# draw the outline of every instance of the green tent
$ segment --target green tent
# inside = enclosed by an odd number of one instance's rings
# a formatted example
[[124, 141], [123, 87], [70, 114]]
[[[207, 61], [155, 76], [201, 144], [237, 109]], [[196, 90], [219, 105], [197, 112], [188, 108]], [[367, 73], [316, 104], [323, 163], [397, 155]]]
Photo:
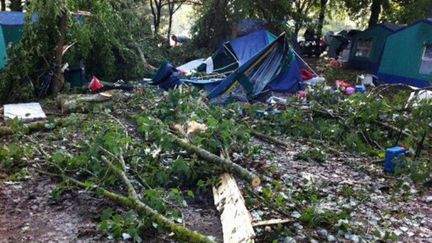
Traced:
[[350, 54], [348, 64], [350, 68], [361, 70], [365, 70], [369, 71], [374, 72], [378, 69], [383, 49], [384, 49], [385, 43], [388, 36], [396, 31], [401, 28], [401, 26], [392, 24], [380, 24], [372, 27], [356, 34], [357, 35], [353, 36]]
[[19, 42], [22, 38], [23, 32], [23, 25], [18, 25], [12, 26], [6, 25], [2, 25], [3, 33], [5, 40], [5, 42], [9, 44], [10, 43], [15, 44]]
[[338, 57], [340, 52], [349, 44], [349, 42], [347, 38], [345, 33], [341, 33], [343, 34], [332, 35], [331, 40], [328, 46], [328, 56], [333, 58], [337, 58]]
[[6, 65], [6, 57], [7, 59], [6, 50], [7, 50], [6, 47], [5, 40], [3, 34], [2, 28], [0, 25], [0, 70], [2, 70]]
[[18, 43], [22, 39], [24, 22], [25, 20], [25, 14], [21, 12], [0, 12], [0, 70], [4, 69], [7, 63], [7, 51], [9, 46]]
[[381, 80], [390, 83], [404, 83], [418, 87], [427, 87], [432, 85], [432, 19], [421, 20], [411, 25], [396, 32], [388, 37], [386, 45], [383, 52], [382, 59], [377, 75]]

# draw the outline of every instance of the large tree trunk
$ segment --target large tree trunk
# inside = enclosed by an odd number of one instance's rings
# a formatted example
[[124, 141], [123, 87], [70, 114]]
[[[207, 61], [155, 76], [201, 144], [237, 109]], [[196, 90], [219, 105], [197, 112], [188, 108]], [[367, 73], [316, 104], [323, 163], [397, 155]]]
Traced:
[[57, 43], [55, 51], [55, 57], [54, 64], [56, 68], [56, 72], [53, 84], [52, 85], [52, 94], [56, 97], [63, 87], [64, 83], [64, 76], [62, 72], [63, 50], [63, 46], [65, 45], [66, 41], [66, 36], [68, 21], [67, 11], [65, 8], [60, 19], [59, 27], [60, 37]]
[[228, 25], [225, 14], [227, 7], [227, 1], [225, 0], [215, 0], [214, 7], [214, 15], [212, 16], [214, 35], [211, 41], [210, 46], [212, 47], [216, 47], [218, 46], [225, 41], [228, 31], [229, 26]]
[[152, 13], [153, 19], [154, 31], [156, 35], [159, 33], [162, 11], [162, 0], [150, 0], [150, 5]]
[[173, 16], [175, 12], [175, 3], [174, 1], [170, 1], [168, 4], [169, 19], [167, 35], [167, 41], [168, 47], [170, 46], [170, 42], [172, 27]]
[[1, 6], [1, 11], [6, 11], [6, 4], [5, 0], [1, 0], [0, 2]]
[[319, 19], [317, 33], [321, 39], [322, 34], [323, 35], [322, 31], [325, 19], [325, 16], [328, 2], [330, 1], [328, 0], [320, 0], [320, 6]]
[[382, 0], [374, 0], [372, 1], [371, 10], [371, 15], [369, 21], [369, 27], [371, 27], [378, 24], [378, 23], [382, 8]]
[[11, 0], [9, 6], [10, 10], [13, 11], [23, 11], [22, 2], [22, 0]]

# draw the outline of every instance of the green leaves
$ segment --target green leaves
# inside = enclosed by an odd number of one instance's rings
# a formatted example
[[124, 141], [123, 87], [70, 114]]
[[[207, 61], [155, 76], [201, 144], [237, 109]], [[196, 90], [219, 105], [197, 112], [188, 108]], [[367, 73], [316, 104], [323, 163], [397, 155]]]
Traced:
[[142, 242], [143, 240], [140, 235], [140, 231], [141, 231], [148, 227], [148, 225], [144, 224], [144, 220], [140, 217], [137, 216], [134, 212], [130, 211], [124, 214], [116, 214], [112, 208], [108, 208], [103, 211], [101, 217], [101, 221], [99, 224], [99, 229], [107, 233], [111, 239], [127, 241], [128, 240], [132, 240], [135, 242]]

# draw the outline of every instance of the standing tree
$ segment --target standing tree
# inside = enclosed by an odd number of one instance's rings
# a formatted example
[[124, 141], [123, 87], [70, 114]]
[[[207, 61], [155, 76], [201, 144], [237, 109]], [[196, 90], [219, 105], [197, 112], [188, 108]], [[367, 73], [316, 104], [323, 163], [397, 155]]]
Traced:
[[319, 15], [318, 24], [317, 33], [319, 36], [320, 37], [323, 35], [322, 30], [324, 25], [326, 14], [327, 6], [329, 2], [329, 0], [320, 0], [320, 6]]
[[370, 11], [370, 14], [368, 22], [368, 26], [371, 27], [379, 23], [382, 11], [385, 10], [389, 10], [392, 4], [391, 0], [343, 0], [351, 15], [356, 18], [367, 16]]
[[11, 11], [23, 11], [23, 1], [21, 0], [10, 0], [10, 2], [9, 7]]

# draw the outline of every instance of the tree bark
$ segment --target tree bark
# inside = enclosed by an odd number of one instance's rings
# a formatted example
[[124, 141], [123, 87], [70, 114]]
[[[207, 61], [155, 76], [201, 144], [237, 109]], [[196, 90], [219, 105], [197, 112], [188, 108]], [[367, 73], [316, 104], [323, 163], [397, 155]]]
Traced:
[[382, 6], [382, 0], [372, 0], [371, 11], [371, 15], [370, 17], [368, 26], [371, 27], [378, 24], [380, 15], [381, 14]]
[[150, 0], [150, 5], [153, 18], [154, 29], [156, 36], [159, 32], [160, 24], [161, 20], [162, 4], [162, 0]]
[[13, 11], [18, 11], [22, 12], [23, 10], [22, 4], [22, 0], [11, 0], [9, 6], [10, 10]]
[[220, 157], [185, 141], [172, 134], [169, 134], [174, 142], [179, 146], [188, 152], [196, 155], [200, 158], [205, 161], [219, 166], [228, 172], [235, 174], [249, 182], [253, 187], [257, 187], [261, 184], [261, 180], [258, 176], [235, 163], [229, 160], [223, 159]]
[[[68, 24], [68, 18], [67, 11], [68, 10], [64, 9], [61, 18], [60, 16], [59, 29], [60, 36], [55, 49], [55, 54], [54, 65], [56, 69], [56, 72], [54, 81], [52, 85], [52, 94], [56, 97], [63, 87], [64, 83], [64, 78], [62, 69], [63, 53], [63, 46], [65, 45], [66, 41], [66, 35]], [[63, 6], [65, 6], [64, 3]]]
[[[24, 133], [27, 134], [38, 131], [49, 130], [51, 130], [60, 125], [63, 124], [63, 120], [56, 120], [53, 122], [55, 126], [52, 126], [52, 128], [47, 126], [50, 122], [48, 121], [40, 121], [29, 123], [24, 125]], [[18, 132], [13, 129], [7, 126], [2, 126], [4, 127], [0, 127], [0, 137], [9, 136], [16, 134]]]
[[2, 11], [6, 11], [6, 2], [5, 1], [7, 0], [0, 0], [1, 10]]
[[319, 19], [317, 33], [319, 36], [319, 38], [321, 38], [323, 34], [322, 31], [324, 24], [326, 11], [327, 9], [327, 5], [329, 1], [330, 0], [320, 0], [320, 6]]

